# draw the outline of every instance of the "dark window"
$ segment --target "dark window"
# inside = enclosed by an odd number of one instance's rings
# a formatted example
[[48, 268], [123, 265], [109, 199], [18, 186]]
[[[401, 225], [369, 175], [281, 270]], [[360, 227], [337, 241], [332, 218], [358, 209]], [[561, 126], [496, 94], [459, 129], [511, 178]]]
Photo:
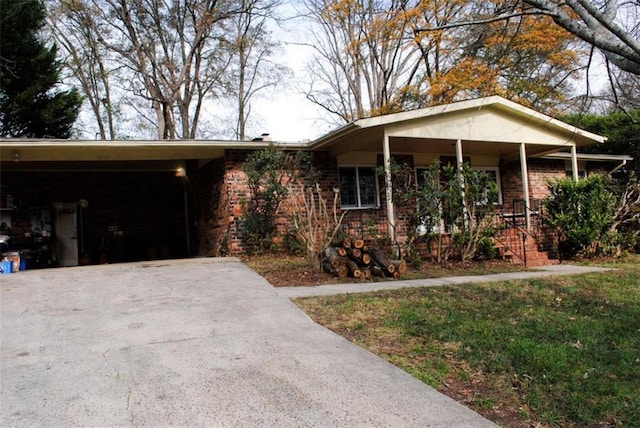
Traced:
[[490, 182], [495, 183], [496, 188], [497, 192], [496, 199], [489, 201], [488, 198], [488, 192], [485, 190], [483, 199], [477, 202], [484, 204], [490, 203], [495, 204], [502, 204], [501, 182], [498, 168], [486, 167], [485, 168], [479, 167], [474, 169], [481, 173], [483, 173], [487, 175]]
[[[478, 167], [473, 169], [488, 176], [490, 182], [495, 183], [497, 190], [497, 199], [490, 202], [496, 204], [502, 204], [502, 197], [501, 182], [500, 177], [499, 168], [495, 167]], [[428, 168], [416, 168], [417, 182], [418, 185], [424, 185], [424, 178], [423, 174]], [[485, 203], [489, 202], [487, 196], [486, 191], [484, 197], [484, 198], [477, 202], [481, 203]]]
[[375, 168], [371, 167], [339, 167], [339, 182], [341, 207], [346, 208], [376, 207], [379, 205], [378, 196], [377, 180]]

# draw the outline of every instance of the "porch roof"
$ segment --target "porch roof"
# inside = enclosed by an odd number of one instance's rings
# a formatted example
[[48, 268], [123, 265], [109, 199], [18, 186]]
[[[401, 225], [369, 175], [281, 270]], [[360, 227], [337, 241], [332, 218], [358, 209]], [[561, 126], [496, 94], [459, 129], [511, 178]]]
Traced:
[[[633, 157], [628, 155], [608, 154], [593, 154], [577, 153], [576, 157], [579, 160], [601, 162], [615, 162], [632, 161]], [[571, 153], [563, 152], [556, 152], [558, 153], [553, 153], [543, 156], [545, 158], [552, 159], [571, 160]]]
[[421, 109], [356, 120], [313, 141], [311, 147], [317, 150], [329, 150], [335, 154], [355, 151], [380, 150], [385, 135], [389, 137], [392, 153], [455, 153], [455, 141], [461, 140], [466, 154], [496, 155], [507, 158], [517, 156], [520, 143], [526, 143], [528, 156], [541, 155], [566, 149], [574, 145], [579, 146], [605, 142], [605, 137], [591, 133], [498, 96], [494, 96]]

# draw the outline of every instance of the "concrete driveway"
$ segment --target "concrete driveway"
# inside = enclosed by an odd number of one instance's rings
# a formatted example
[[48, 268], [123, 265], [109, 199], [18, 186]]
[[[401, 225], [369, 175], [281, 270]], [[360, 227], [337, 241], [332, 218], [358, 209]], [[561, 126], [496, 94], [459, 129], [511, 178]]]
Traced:
[[187, 260], [39, 270], [0, 276], [1, 338], [0, 350], [1, 366], [0, 426], [160, 426], [164, 425], [273, 427], [336, 426], [457, 426], [489, 427], [493, 424], [379, 358], [318, 325], [258, 275], [235, 259], [191, 259]]

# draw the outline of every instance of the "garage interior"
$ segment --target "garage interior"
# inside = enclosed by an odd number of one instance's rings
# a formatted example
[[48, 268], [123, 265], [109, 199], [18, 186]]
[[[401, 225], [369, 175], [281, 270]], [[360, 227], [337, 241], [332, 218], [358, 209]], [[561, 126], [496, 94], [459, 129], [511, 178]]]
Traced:
[[0, 234], [9, 237], [2, 246], [3, 254], [19, 254], [24, 269], [90, 264], [113, 263], [186, 257], [190, 256], [189, 201], [190, 184], [183, 161], [168, 160], [120, 161], [116, 162], [102, 161], [86, 161], [2, 162], [0, 187]]

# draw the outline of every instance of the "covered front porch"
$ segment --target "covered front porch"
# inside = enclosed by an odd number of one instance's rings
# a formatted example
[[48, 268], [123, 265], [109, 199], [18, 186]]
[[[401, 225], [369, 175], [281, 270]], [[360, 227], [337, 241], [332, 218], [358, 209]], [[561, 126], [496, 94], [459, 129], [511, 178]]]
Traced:
[[[491, 97], [419, 110], [357, 120], [313, 142], [312, 147], [316, 150], [327, 150], [336, 161], [339, 170], [350, 167], [382, 166], [384, 178], [379, 186], [378, 208], [383, 211], [388, 235], [392, 241], [401, 241], [407, 237], [403, 226], [403, 215], [398, 213], [393, 201], [392, 158], [399, 158], [408, 163], [418, 172], [437, 161], [462, 166], [464, 162], [474, 169], [487, 173], [498, 187], [498, 198], [495, 209], [507, 220], [527, 231], [535, 224], [540, 202], [547, 194], [545, 180], [570, 176], [577, 180], [579, 176], [577, 146], [604, 142], [604, 137], [587, 132], [500, 97]], [[559, 152], [567, 153], [568, 159], [552, 159], [545, 156]], [[370, 205], [354, 207], [371, 210], [376, 208]]]

